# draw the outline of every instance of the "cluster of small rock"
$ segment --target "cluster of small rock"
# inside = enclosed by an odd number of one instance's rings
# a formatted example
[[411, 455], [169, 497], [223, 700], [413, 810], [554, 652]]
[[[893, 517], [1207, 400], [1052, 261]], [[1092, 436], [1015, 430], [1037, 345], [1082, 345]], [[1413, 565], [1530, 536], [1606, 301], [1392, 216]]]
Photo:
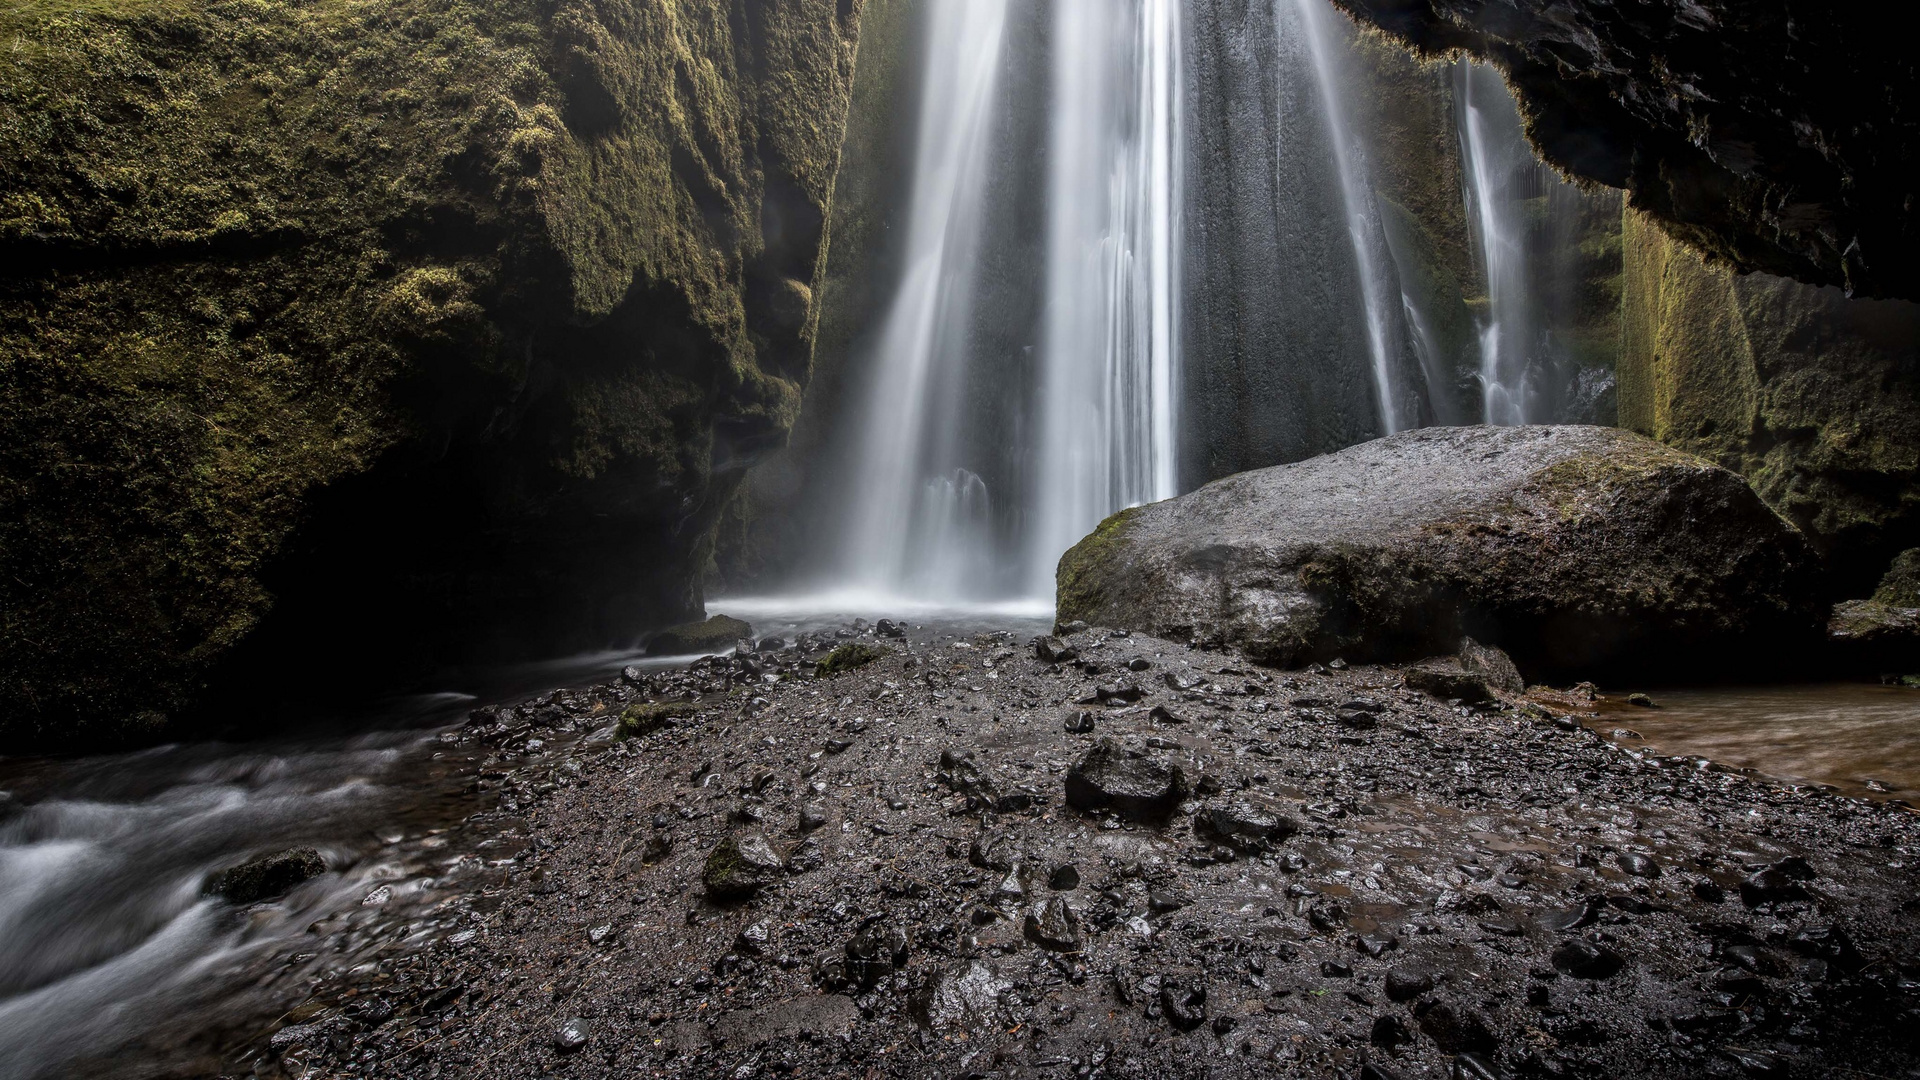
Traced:
[[[1912, 938], [1920, 831], [1911, 812], [1617, 747], [1581, 727], [1582, 693], [1522, 696], [1487, 649], [1415, 668], [1255, 669], [1229, 654], [1071, 625], [1023, 647], [1008, 633], [955, 640], [886, 624], [743, 648], [734, 655], [480, 713], [458, 737], [494, 746], [481, 775], [530, 841], [501, 886], [473, 900], [473, 936], [314, 993], [349, 1034], [277, 1049], [308, 1076], [1275, 1076], [1791, 1076], [1838, 1068], [1901, 1077], [1920, 1065], [1906, 1031], [1920, 1016], [1920, 952]], [[821, 660], [851, 644], [873, 652], [861, 666], [821, 676]], [[637, 706], [673, 706], [657, 725], [628, 723]], [[578, 740], [557, 751], [532, 744], [564, 727]]]

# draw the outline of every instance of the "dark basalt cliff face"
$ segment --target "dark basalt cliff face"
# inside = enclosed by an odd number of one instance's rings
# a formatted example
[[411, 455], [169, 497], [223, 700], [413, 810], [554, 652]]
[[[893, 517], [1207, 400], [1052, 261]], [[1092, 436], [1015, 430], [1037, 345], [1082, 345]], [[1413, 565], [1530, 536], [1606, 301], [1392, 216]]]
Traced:
[[601, 643], [695, 613], [712, 522], [748, 465], [786, 439], [811, 365], [814, 306], [862, 0], [602, 0], [88, 2], [25, 0], [0, 13], [9, 48], [0, 66], [0, 694], [5, 748], [168, 730], [213, 684], [263, 672], [331, 685], [342, 675]]
[[1844, 288], [1856, 296], [1920, 299], [1920, 231], [1913, 192], [1920, 135], [1915, 58], [1901, 34], [1890, 32], [1884, 9], [1873, 5], [1819, 4], [1797, 0], [1661, 0], [1494, 3], [1487, 0], [1334, 0], [1339, 6], [1427, 53], [1464, 50], [1503, 68], [1527, 116], [1529, 135], [1546, 160], [1575, 175], [1629, 191], [1632, 205], [1656, 218], [1670, 233], [1734, 267]]

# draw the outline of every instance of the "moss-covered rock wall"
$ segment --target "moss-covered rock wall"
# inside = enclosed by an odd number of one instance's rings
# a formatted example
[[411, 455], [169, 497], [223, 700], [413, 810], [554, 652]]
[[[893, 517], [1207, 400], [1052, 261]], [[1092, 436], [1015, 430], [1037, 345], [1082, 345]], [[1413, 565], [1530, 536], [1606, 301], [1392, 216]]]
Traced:
[[1624, 220], [1623, 332], [1619, 376], [1620, 424], [1741, 471], [1768, 502], [1802, 528], [1825, 551], [1839, 595], [1866, 596], [1898, 552], [1920, 541], [1920, 304], [1846, 299], [1837, 287], [1820, 288], [1760, 274], [1742, 275], [1711, 264], [1638, 212], [1628, 210]]
[[359, 671], [598, 644], [699, 609], [697, 574], [713, 521], [746, 467], [785, 440], [809, 371], [818, 284], [862, 0], [78, 0], [3, 0], [0, 66], [0, 693], [4, 747], [169, 730], [217, 683], [320, 650]]

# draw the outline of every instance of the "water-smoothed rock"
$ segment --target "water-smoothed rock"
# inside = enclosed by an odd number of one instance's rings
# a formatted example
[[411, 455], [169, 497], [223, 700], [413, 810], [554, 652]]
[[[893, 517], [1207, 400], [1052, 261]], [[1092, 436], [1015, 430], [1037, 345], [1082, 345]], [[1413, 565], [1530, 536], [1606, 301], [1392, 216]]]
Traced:
[[326, 872], [326, 865], [318, 851], [312, 848], [298, 848], [280, 852], [224, 870], [209, 883], [207, 891], [237, 904], [251, 904], [285, 894], [297, 886]]
[[677, 625], [658, 632], [648, 642], [647, 651], [649, 655], [717, 654], [735, 647], [736, 642], [752, 638], [752, 627], [744, 621], [723, 615], [715, 615], [704, 621]]
[[1601, 427], [1430, 428], [1381, 439], [1308, 461], [1241, 474], [1174, 499], [1113, 515], [1061, 559], [1058, 578], [1059, 616], [1240, 648], [1264, 664], [1403, 659], [1454, 653], [1465, 635], [1503, 647], [1524, 669], [1546, 675], [1626, 666], [1693, 673], [1755, 662], [1762, 647], [1817, 641], [1817, 568], [1803, 535], [1767, 507], [1738, 475], [1627, 432]]

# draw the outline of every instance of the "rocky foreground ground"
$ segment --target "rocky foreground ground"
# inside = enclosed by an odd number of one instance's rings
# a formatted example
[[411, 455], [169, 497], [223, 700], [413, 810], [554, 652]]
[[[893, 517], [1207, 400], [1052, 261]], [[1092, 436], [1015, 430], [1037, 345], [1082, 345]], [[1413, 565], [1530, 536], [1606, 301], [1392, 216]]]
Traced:
[[1862, 802], [1615, 746], [1582, 725], [1597, 706], [1586, 690], [1480, 696], [1472, 674], [1376, 666], [1280, 672], [1163, 640], [1086, 629], [1036, 644], [1003, 634], [957, 639], [882, 624], [776, 647], [477, 713], [451, 740], [488, 747], [481, 782], [492, 805], [473, 822], [498, 835], [498, 870], [448, 912], [459, 931], [326, 983], [261, 1050], [260, 1068], [303, 1077], [1156, 1077], [1920, 1077], [1920, 816], [1898, 804]]

